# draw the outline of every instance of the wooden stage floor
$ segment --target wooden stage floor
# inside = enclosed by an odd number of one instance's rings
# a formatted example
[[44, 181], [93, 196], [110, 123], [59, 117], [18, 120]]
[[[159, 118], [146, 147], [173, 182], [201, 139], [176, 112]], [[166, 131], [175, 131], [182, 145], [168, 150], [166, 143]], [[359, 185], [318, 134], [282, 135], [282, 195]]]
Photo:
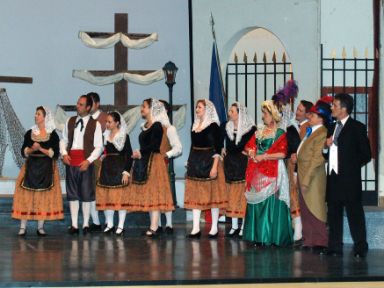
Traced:
[[[174, 236], [164, 236], [158, 239], [147, 239], [141, 236], [142, 229], [128, 229], [125, 237], [107, 236], [99, 233], [85, 236], [67, 236], [64, 224], [47, 225], [48, 238], [38, 238], [35, 233], [35, 228], [30, 227], [27, 239], [21, 239], [16, 236], [18, 229], [16, 220], [13, 225], [1, 225], [0, 242], [0, 286], [14, 287], [19, 286], [84, 286], [169, 285], [228, 284], [233, 288], [235, 284], [264, 283], [287, 283], [285, 287], [306, 287], [305, 282], [320, 283], [312, 287], [357, 287], [352, 285], [342, 286], [342, 282], [362, 282], [369, 281], [371, 286], [358, 286], [362, 287], [384, 287], [384, 285], [378, 286], [372, 281], [384, 281], [384, 250], [370, 250], [367, 259], [357, 260], [352, 257], [350, 245], [345, 247], [344, 258], [319, 256], [307, 251], [299, 251], [288, 248], [253, 248], [243, 241], [225, 239], [223, 235], [225, 226], [221, 226], [221, 237], [216, 240], [210, 240], [204, 235], [201, 240], [189, 240], [184, 237], [188, 230], [186, 225], [176, 225]], [[321, 286], [322, 282], [338, 282], [337, 286]], [[298, 286], [293, 282], [301, 282], [303, 286]]]

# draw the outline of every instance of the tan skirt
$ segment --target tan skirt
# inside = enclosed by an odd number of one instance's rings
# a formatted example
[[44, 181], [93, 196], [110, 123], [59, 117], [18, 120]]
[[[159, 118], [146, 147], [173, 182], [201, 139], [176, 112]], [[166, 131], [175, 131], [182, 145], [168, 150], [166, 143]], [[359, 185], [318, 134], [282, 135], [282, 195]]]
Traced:
[[122, 208], [132, 212], [137, 211], [145, 212], [154, 211], [174, 211], [174, 206], [170, 184], [168, 169], [163, 156], [158, 153], [154, 153], [153, 155], [147, 182], [144, 184], [137, 184], [131, 183], [128, 187], [127, 192], [123, 194]]
[[22, 181], [25, 175], [25, 165], [23, 165], [15, 184], [15, 188], [12, 213], [12, 218], [23, 220], [59, 220], [64, 218], [62, 192], [60, 184], [59, 172], [57, 164], [54, 162], [54, 181], [53, 185], [49, 190], [43, 191], [38, 191], [28, 190], [21, 187]]
[[193, 179], [186, 178], [185, 187], [185, 193], [184, 208], [188, 209], [192, 209], [207, 210], [213, 208], [220, 208], [225, 209], [228, 204], [228, 200], [226, 191], [224, 171], [221, 161], [219, 161], [218, 170], [218, 175], [216, 179], [207, 181], [191, 180]]
[[124, 194], [126, 194], [128, 190], [128, 186], [110, 187], [103, 187], [96, 185], [96, 209], [99, 210], [123, 210], [123, 198]]
[[243, 218], [245, 217], [246, 209], [247, 204], [245, 196], [245, 182], [241, 182], [243, 183], [226, 183], [226, 188], [228, 200], [228, 204], [225, 211], [225, 215], [229, 217], [238, 218]]

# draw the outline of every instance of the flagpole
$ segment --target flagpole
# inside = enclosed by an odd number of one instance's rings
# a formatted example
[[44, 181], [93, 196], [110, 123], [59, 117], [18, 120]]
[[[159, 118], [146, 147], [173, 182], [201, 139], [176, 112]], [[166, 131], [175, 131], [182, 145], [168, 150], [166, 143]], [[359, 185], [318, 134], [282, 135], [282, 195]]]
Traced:
[[223, 85], [221, 85], [224, 98], [224, 105], [226, 111], [228, 108], [228, 102], [226, 92], [224, 89], [221, 67], [221, 64], [217, 47], [216, 35], [214, 26], [215, 24], [215, 23], [212, 12], [210, 14], [210, 22], [212, 34], [216, 55], [216, 60], [218, 64], [219, 68], [220, 80], [222, 84]]

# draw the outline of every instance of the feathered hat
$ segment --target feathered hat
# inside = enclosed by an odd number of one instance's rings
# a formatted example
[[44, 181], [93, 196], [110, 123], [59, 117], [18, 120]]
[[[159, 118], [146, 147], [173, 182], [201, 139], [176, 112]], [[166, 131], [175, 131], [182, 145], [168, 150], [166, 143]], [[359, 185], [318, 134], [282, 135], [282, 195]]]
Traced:
[[323, 96], [323, 97], [319, 99], [316, 103], [309, 111], [311, 113], [315, 113], [324, 117], [328, 122], [329, 124], [332, 120], [332, 116], [331, 105], [333, 101], [333, 97], [331, 96]]
[[294, 101], [294, 98], [296, 98], [298, 94], [299, 89], [298, 88], [297, 82], [294, 80], [288, 80], [283, 88], [279, 89], [276, 93], [276, 94], [272, 96], [272, 99], [277, 107], [282, 107]]

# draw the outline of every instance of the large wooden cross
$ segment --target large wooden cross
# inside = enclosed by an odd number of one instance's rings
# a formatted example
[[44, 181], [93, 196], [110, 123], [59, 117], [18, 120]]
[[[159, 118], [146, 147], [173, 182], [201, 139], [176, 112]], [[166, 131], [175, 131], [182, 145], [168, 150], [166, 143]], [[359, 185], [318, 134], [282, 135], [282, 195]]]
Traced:
[[[114, 70], [89, 70], [95, 76], [109, 76], [118, 73], [125, 72], [145, 75], [156, 70], [128, 70], [128, 49], [119, 42], [114, 46]], [[132, 39], [142, 39], [150, 36], [152, 34], [134, 33], [128, 33], [128, 13], [116, 13], [114, 16], [114, 25], [115, 27], [114, 32], [86, 32], [91, 38], [107, 38], [119, 32], [120, 32]], [[125, 79], [115, 83], [114, 84], [114, 105], [101, 105], [101, 109], [104, 111], [109, 111], [116, 110], [122, 113], [136, 106], [132, 105], [128, 105], [128, 83]], [[76, 111], [76, 107], [72, 105], [59, 105], [66, 111]], [[181, 105], [175, 105], [172, 110], [178, 109]]]
[[[119, 42], [115, 45], [114, 50], [114, 70], [107, 71], [99, 70], [94, 71], [90, 71], [93, 75], [98, 76], [109, 76], [117, 73], [126, 72], [139, 74], [144, 75], [155, 71], [153, 70], [128, 70], [128, 49]], [[120, 32], [127, 36], [131, 39], [141, 39], [151, 36], [148, 34], [128, 33], [128, 13], [117, 13], [115, 15], [114, 32], [86, 32], [90, 37], [97, 38], [107, 38], [115, 34]], [[124, 106], [128, 104], [128, 81], [122, 80], [114, 84], [114, 106]]]

